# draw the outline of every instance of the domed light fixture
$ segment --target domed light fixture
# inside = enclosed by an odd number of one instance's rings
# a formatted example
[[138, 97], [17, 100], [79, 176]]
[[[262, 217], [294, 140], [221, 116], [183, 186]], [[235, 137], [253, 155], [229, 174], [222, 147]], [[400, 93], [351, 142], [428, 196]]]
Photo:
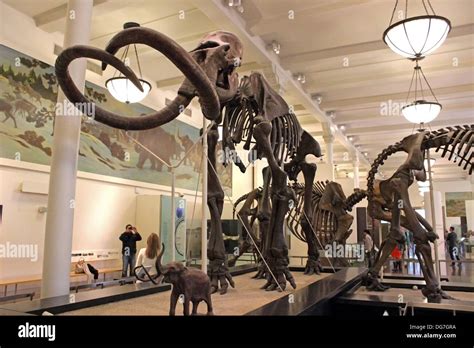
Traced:
[[[443, 106], [438, 101], [434, 93], [421, 68], [418, 64], [418, 60], [416, 60], [416, 65], [412, 77], [409, 90], [406, 101], [407, 105], [403, 106], [401, 110], [404, 117], [410, 122], [420, 124], [428, 123], [434, 120], [439, 114]], [[426, 101], [423, 91], [423, 81], [425, 82], [432, 96], [435, 101]], [[413, 85], [415, 81], [414, 96], [414, 101], [408, 105], [408, 100], [410, 97]], [[421, 95], [421, 99], [417, 98]], [[418, 87], [420, 91], [418, 92]]]
[[[118, 71], [117, 69], [114, 76], [106, 81], [105, 86], [113, 97], [119, 101], [127, 104], [140, 102], [142, 100], [147, 96], [151, 89], [150, 83], [142, 79], [142, 74], [136, 46], [137, 45], [133, 44], [137, 63], [140, 76], [139, 80], [143, 88], [143, 92], [138, 89], [131, 81], [120, 73], [117, 77], [116, 75]], [[128, 54], [130, 46], [129, 44], [125, 49], [122, 55], [121, 60], [125, 65], [129, 65], [129, 61]], [[141, 26], [137, 23], [132, 22], [126, 22], [123, 27], [125, 29]]]
[[419, 59], [433, 52], [442, 45], [451, 29], [451, 22], [446, 18], [436, 14], [429, 0], [421, 0], [426, 14], [413, 17], [408, 17], [408, 0], [405, 1], [405, 19], [397, 22], [393, 23], [394, 16], [398, 5], [398, 0], [397, 0], [393, 10], [389, 26], [383, 33], [383, 40], [394, 52], [404, 57], [412, 59]]

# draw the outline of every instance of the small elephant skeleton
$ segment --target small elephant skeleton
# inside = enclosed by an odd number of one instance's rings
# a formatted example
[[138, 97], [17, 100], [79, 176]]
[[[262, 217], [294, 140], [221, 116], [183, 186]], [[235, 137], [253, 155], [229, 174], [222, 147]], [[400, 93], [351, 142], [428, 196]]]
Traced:
[[162, 248], [156, 260], [156, 268], [158, 273], [151, 276], [143, 266], [136, 267], [134, 271], [136, 278], [142, 281], [151, 281], [155, 284], [158, 284], [157, 279], [163, 275], [163, 282], [173, 284], [170, 300], [170, 309], [169, 314], [174, 317], [176, 307], [178, 300], [184, 304], [183, 315], [189, 315], [189, 306], [191, 301], [193, 305], [192, 312], [193, 315], [197, 314], [198, 305], [201, 301], [205, 301], [207, 305], [207, 315], [213, 315], [211, 295], [211, 287], [210, 280], [207, 274], [197, 269], [185, 267], [181, 262], [171, 262], [164, 266], [160, 264], [165, 248], [163, 243]]

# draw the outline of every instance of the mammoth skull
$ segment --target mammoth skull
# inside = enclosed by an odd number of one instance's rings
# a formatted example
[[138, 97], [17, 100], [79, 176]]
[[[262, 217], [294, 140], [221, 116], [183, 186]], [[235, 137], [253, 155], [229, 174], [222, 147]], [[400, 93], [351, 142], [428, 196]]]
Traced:
[[[236, 95], [238, 87], [238, 75], [234, 70], [241, 65], [243, 51], [243, 46], [239, 38], [230, 32], [222, 31], [215, 31], [205, 36], [196, 48], [190, 52], [195, 61], [199, 64], [215, 87], [221, 106], [230, 100]], [[195, 88], [187, 79], [179, 90], [180, 94], [192, 96], [196, 94]]]

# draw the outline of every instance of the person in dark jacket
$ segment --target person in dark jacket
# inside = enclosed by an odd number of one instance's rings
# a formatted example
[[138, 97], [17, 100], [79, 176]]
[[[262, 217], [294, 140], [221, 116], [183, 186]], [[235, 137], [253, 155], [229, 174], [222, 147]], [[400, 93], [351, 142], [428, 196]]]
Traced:
[[135, 264], [136, 260], [135, 261], [136, 255], [136, 242], [142, 240], [142, 238], [135, 227], [130, 224], [126, 224], [126, 231], [121, 234], [119, 238], [122, 242], [123, 267], [122, 270], [122, 277], [127, 277], [127, 273], [128, 269], [130, 270], [129, 275], [133, 275], [133, 268]]
[[[454, 261], [459, 261], [460, 260], [458, 247], [457, 244], [457, 235], [456, 235], [454, 227], [451, 226], [450, 229], [449, 233], [447, 235], [446, 240], [448, 248], [449, 253], [452, 261], [452, 267], [455, 267], [456, 262]], [[459, 267], [461, 267], [461, 263], [459, 263]]]

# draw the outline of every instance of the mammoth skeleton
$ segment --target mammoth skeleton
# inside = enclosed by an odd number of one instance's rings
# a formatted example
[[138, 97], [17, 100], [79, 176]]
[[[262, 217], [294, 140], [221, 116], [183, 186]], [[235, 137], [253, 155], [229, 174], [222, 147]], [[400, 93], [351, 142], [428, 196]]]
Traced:
[[[352, 232], [350, 228], [354, 217], [348, 213], [358, 203], [366, 197], [366, 191], [356, 189], [347, 199], [340, 184], [328, 181], [324, 182], [318, 181], [311, 186], [297, 182], [292, 183], [291, 187], [296, 195], [296, 202], [291, 208], [286, 219], [286, 226], [295, 237], [308, 245], [308, 258], [304, 273], [309, 275], [321, 273], [321, 267], [319, 250], [334, 242], [344, 244]], [[265, 274], [265, 266], [260, 259], [260, 255], [254, 251], [254, 245], [261, 248], [263, 239], [262, 235], [263, 231], [255, 224], [261, 215], [259, 208], [262, 197], [263, 188], [257, 188], [237, 199], [234, 204], [234, 215], [237, 208], [242, 204], [236, 214], [243, 225], [242, 238], [239, 243], [239, 253], [229, 260], [229, 264], [234, 264], [244, 253], [252, 251], [258, 261], [259, 269], [254, 278], [262, 278]], [[336, 266], [348, 266], [347, 262], [343, 259], [335, 258]]]
[[[67, 48], [58, 56], [55, 66], [58, 82], [66, 97], [87, 116], [112, 127], [125, 130], [145, 130], [161, 126], [175, 119], [194, 98], [198, 96], [203, 115], [212, 122], [206, 132], [208, 143], [208, 205], [211, 223], [208, 251], [209, 265], [208, 270], [212, 292], [226, 293], [229, 285], [235, 286], [227, 267], [221, 222], [224, 200], [224, 193], [215, 170], [218, 135], [218, 125], [222, 123], [224, 136], [223, 144], [225, 149], [234, 150], [236, 145], [244, 140], [247, 151], [254, 142], [253, 152], [257, 153], [257, 158], [268, 158], [269, 168], [264, 177], [264, 211], [266, 219], [267, 236], [265, 254], [272, 277], [268, 279], [266, 289], [284, 289], [287, 280], [296, 287], [288, 267], [288, 249], [283, 234], [284, 217], [289, 208], [289, 202], [295, 199], [293, 190], [286, 185], [287, 175], [281, 167], [287, 158], [302, 160], [308, 152], [321, 157], [319, 145], [310, 135], [303, 130], [285, 102], [270, 86], [261, 74], [254, 73], [239, 80], [236, 69], [241, 63], [244, 49], [241, 42], [233, 33], [218, 31], [208, 34], [197, 47], [189, 53], [167, 36], [151, 29], [140, 27], [131, 27], [117, 33], [103, 50], [88, 46], [79, 45]], [[143, 90], [136, 74], [114, 55], [121, 48], [131, 44], [143, 44], [159, 51], [177, 66], [186, 78], [179, 88], [176, 98], [163, 109], [151, 114], [135, 118], [118, 115], [97, 106], [90, 108], [90, 102], [76, 87], [68, 71], [69, 63], [78, 58], [88, 58], [102, 61], [103, 70], [109, 65], [116, 68], [140, 90]], [[245, 172], [245, 166], [239, 161], [235, 162]]]

